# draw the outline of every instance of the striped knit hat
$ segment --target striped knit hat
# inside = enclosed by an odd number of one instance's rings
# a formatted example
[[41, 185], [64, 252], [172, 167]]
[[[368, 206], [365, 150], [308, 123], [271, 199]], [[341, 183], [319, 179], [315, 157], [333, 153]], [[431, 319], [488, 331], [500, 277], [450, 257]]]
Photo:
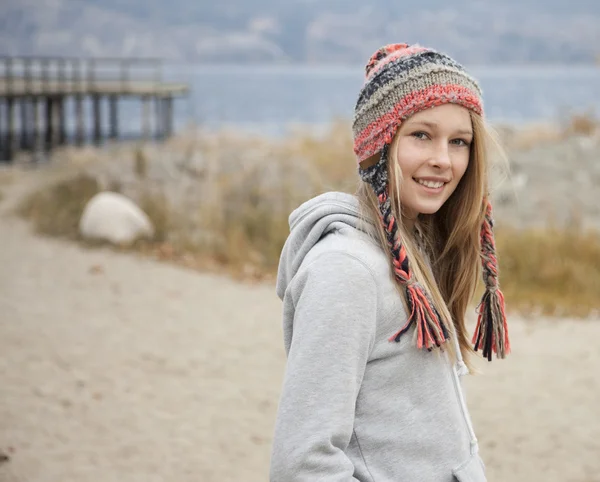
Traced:
[[[461, 105], [483, 116], [482, 92], [476, 80], [466, 73], [462, 66], [446, 55], [417, 45], [393, 44], [381, 48], [371, 57], [366, 67], [366, 79], [357, 102], [353, 124], [354, 150], [359, 163], [380, 152], [378, 163], [359, 171], [362, 180], [370, 184], [378, 198], [381, 218], [393, 259], [394, 276], [406, 289], [410, 315], [406, 324], [390, 339], [397, 341], [415, 324], [417, 331], [417, 347], [429, 349], [441, 345], [449, 339], [449, 334], [424, 287], [414, 280], [408, 257], [399, 233], [397, 222], [392, 213], [388, 190], [387, 160], [389, 147], [402, 121], [415, 113], [435, 106], [451, 103]], [[493, 352], [502, 359], [510, 350], [503, 295], [498, 286], [498, 264], [496, 259], [491, 204], [486, 197], [486, 213], [481, 229], [481, 248], [483, 277], [486, 289], [478, 308], [478, 320], [473, 340], [475, 351], [482, 349], [483, 356], [491, 361]]]

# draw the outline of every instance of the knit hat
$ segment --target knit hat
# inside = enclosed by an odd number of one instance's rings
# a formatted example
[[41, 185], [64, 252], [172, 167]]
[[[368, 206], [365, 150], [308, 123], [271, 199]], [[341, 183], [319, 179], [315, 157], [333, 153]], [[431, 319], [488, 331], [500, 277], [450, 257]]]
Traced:
[[[381, 218], [393, 259], [394, 276], [406, 290], [410, 315], [408, 321], [390, 340], [398, 341], [414, 324], [417, 330], [417, 347], [429, 349], [439, 347], [449, 338], [449, 334], [428, 293], [413, 277], [409, 259], [399, 234], [397, 222], [392, 212], [388, 189], [387, 163], [389, 147], [402, 121], [419, 111], [449, 103], [459, 104], [483, 117], [482, 92], [476, 80], [466, 73], [464, 68], [447, 55], [418, 45], [392, 44], [381, 48], [372, 55], [366, 67], [366, 79], [358, 98], [353, 122], [354, 148], [358, 163], [380, 152], [378, 163], [359, 171], [362, 180], [370, 184], [378, 198]], [[491, 361], [493, 352], [502, 359], [510, 350], [503, 294], [498, 285], [498, 266], [495, 250], [491, 204], [487, 195], [484, 200], [486, 211], [480, 234], [480, 241], [483, 277], [486, 289], [478, 308], [478, 320], [473, 339], [475, 351], [482, 349], [483, 356]]]

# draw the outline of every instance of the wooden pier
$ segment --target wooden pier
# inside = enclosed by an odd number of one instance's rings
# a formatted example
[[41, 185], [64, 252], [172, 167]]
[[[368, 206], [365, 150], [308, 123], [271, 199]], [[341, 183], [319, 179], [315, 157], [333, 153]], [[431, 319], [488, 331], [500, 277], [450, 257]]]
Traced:
[[[162, 78], [162, 61], [157, 59], [90, 58], [86, 59], [62, 57], [18, 57], [0, 56], [0, 158], [0, 162], [11, 162], [18, 151], [47, 152], [58, 146], [69, 144], [80, 146], [89, 143], [99, 145], [108, 140], [117, 140], [121, 137], [119, 109], [121, 100], [133, 98], [139, 100], [141, 109], [141, 137], [148, 139], [164, 139], [173, 133], [173, 99], [188, 93], [188, 86], [182, 83], [164, 82]], [[103, 114], [108, 106], [108, 118], [103, 123]]]

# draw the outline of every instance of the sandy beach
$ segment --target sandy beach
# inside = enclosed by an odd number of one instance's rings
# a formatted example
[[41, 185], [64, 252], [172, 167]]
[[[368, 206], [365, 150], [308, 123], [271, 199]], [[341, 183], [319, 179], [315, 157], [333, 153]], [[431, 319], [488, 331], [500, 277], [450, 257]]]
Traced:
[[[281, 306], [272, 284], [248, 284], [106, 249], [88, 249], [73, 243], [36, 236], [27, 224], [4, 214], [0, 218], [0, 354], [0, 451], [10, 459], [0, 465], [0, 482], [146, 482], [163, 481], [250, 482], [267, 480], [271, 437], [285, 361], [281, 337]], [[484, 373], [466, 380], [468, 401], [491, 482], [600, 482], [600, 347], [600, 320], [535, 319], [525, 320], [512, 314], [510, 319], [513, 353], [506, 361], [478, 364]]]

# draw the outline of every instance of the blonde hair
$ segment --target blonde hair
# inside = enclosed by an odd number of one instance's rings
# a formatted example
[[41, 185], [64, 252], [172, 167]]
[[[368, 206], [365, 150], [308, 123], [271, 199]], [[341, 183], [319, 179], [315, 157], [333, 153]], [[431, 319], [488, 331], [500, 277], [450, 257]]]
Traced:
[[[464, 361], [472, 369], [469, 359], [474, 352], [467, 332], [465, 320], [466, 311], [475, 293], [481, 275], [480, 232], [485, 215], [489, 185], [488, 177], [490, 148], [495, 147], [501, 155], [501, 148], [493, 131], [478, 114], [470, 111], [473, 133], [469, 163], [463, 177], [450, 197], [436, 213], [419, 215], [416, 224], [420, 233], [420, 244], [402, 222], [400, 195], [402, 187], [402, 174], [396, 158], [399, 135], [395, 136], [389, 149], [390, 155], [387, 165], [389, 183], [388, 188], [394, 217], [398, 220], [399, 234], [407, 254], [414, 277], [428, 292], [442, 322], [457, 337]], [[370, 185], [360, 181], [356, 194], [364, 217], [376, 222], [379, 244], [386, 251], [390, 251], [385, 231], [380, 220], [379, 202]], [[406, 291], [398, 284], [399, 290], [407, 307]], [[453, 344], [447, 343], [450, 355], [455, 356]]]

